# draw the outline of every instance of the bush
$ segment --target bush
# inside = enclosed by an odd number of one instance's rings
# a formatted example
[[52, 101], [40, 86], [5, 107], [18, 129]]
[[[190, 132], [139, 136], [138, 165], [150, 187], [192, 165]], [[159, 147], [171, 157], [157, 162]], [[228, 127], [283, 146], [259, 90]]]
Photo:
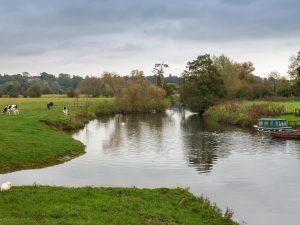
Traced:
[[42, 93], [41, 89], [40, 87], [36, 85], [34, 85], [30, 86], [27, 90], [27, 94], [29, 97], [36, 98], [41, 97]]
[[274, 103], [256, 103], [234, 102], [228, 102], [222, 104], [211, 107], [205, 112], [204, 116], [216, 121], [235, 125], [250, 126], [255, 123], [257, 119], [265, 117], [278, 116], [286, 113], [285, 107], [283, 105]]
[[78, 98], [80, 94], [81, 93], [77, 90], [72, 90], [74, 89], [67, 91], [66, 95], [68, 96], [66, 97], [73, 98], [75, 97]]
[[129, 80], [126, 86], [119, 95], [116, 96], [116, 102], [117, 110], [121, 112], [128, 113], [146, 113], [155, 111], [156, 112], [162, 112], [171, 105], [165, 97], [166, 94], [164, 90], [152, 84], [148, 81], [142, 76], [132, 76]]
[[11, 92], [8, 94], [9, 98], [18, 98], [19, 97], [19, 93], [17, 92]]

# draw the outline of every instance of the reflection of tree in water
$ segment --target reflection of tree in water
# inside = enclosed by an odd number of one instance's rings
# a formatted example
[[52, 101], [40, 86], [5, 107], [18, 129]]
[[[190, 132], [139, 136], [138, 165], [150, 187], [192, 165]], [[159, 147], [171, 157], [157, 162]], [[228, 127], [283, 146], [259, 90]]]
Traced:
[[228, 149], [226, 150], [220, 148], [222, 141], [222, 133], [233, 128], [227, 128], [219, 124], [206, 120], [202, 118], [198, 115], [192, 115], [187, 118], [182, 117], [181, 124], [183, 132], [183, 140], [184, 146], [189, 164], [196, 168], [200, 173], [206, 173], [211, 171], [218, 158], [227, 156], [229, 154]]
[[141, 141], [146, 138], [143, 134], [147, 133], [151, 139], [153, 139], [154, 144], [159, 144], [161, 141], [161, 133], [166, 115], [164, 114], [136, 114], [124, 115], [120, 114], [115, 116], [114, 120], [112, 121], [113, 127], [112, 131], [109, 138], [108, 142], [104, 143], [103, 149], [109, 151], [118, 151], [120, 146], [123, 144], [124, 140], [132, 139], [136, 140], [137, 143]]

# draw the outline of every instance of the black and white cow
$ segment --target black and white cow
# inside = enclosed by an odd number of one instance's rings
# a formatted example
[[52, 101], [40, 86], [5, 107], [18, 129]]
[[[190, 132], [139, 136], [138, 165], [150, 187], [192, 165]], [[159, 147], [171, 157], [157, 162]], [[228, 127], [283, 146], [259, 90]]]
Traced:
[[47, 108], [50, 109], [53, 107], [54, 103], [52, 101], [47, 103]]
[[9, 114], [9, 116], [12, 112], [14, 115], [19, 114], [18, 106], [16, 105], [6, 105], [4, 108], [2, 113], [5, 114]]
[[68, 116], [69, 112], [69, 110], [67, 106], [64, 106], [63, 108], [63, 112], [65, 116]]

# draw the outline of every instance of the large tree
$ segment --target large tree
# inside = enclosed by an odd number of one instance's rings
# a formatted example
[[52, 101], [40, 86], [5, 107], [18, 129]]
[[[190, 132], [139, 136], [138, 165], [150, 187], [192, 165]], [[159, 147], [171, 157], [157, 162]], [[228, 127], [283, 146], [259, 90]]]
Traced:
[[187, 63], [186, 70], [182, 73], [181, 82], [181, 99], [184, 105], [189, 109], [194, 112], [204, 113], [207, 108], [212, 105], [215, 104], [218, 100], [226, 95], [226, 92], [223, 80], [212, 60], [209, 54], [199, 56], [193, 61]]

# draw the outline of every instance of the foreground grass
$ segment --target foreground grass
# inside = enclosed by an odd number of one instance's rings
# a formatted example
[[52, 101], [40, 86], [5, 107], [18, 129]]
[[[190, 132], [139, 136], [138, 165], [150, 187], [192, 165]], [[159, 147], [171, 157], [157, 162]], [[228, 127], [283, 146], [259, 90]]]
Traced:
[[[0, 98], [0, 108], [8, 104], [17, 104], [20, 112], [19, 116], [0, 115], [0, 135], [1, 139], [0, 152], [0, 173], [2, 173], [29, 168], [42, 167], [63, 162], [84, 153], [84, 145], [75, 140], [69, 135], [61, 130], [71, 130], [82, 127], [88, 120], [100, 113], [98, 110], [106, 110], [105, 105], [111, 105], [112, 99], [108, 99], [98, 98], [89, 100], [90, 102], [89, 107], [78, 107], [74, 106], [75, 99], [69, 98], [49, 97], [47, 98], [32, 99], [16, 98], [17, 99]], [[62, 109], [66, 104], [70, 110], [70, 117], [63, 116]], [[54, 108], [49, 111], [45, 105], [50, 101], [54, 101]], [[78, 101], [85, 101], [84, 98]], [[52, 125], [52, 128], [46, 125]]]
[[0, 224], [10, 225], [57, 224], [107, 224], [111, 225], [140, 224], [164, 224], [175, 225], [179, 224], [194, 225], [232, 225], [237, 224], [228, 218], [224, 218], [221, 213], [220, 209], [213, 205], [208, 200], [201, 198], [197, 198], [188, 192], [182, 189], [157, 189], [151, 190], [147, 189], [123, 188], [69, 188], [36, 186], [31, 187], [15, 187], [8, 192], [0, 193]]

